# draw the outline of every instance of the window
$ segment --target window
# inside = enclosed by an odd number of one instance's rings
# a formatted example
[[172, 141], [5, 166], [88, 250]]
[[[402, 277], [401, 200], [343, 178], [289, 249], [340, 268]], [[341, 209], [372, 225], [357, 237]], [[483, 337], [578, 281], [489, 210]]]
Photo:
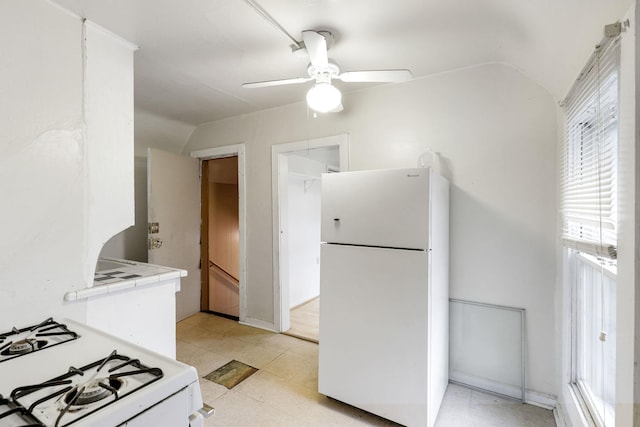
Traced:
[[616, 276], [614, 266], [603, 265], [603, 261], [579, 251], [571, 250], [570, 260], [573, 276], [573, 301], [574, 337], [572, 382], [597, 425], [606, 426], [615, 426], [615, 393], [616, 303]]
[[565, 101], [565, 134], [560, 157], [562, 232], [563, 244], [568, 252], [568, 274], [572, 297], [572, 356], [571, 383], [595, 424], [602, 426], [613, 426], [615, 422], [615, 389], [616, 305], [617, 208], [618, 85], [619, 38], [611, 38], [600, 45], [578, 79]]

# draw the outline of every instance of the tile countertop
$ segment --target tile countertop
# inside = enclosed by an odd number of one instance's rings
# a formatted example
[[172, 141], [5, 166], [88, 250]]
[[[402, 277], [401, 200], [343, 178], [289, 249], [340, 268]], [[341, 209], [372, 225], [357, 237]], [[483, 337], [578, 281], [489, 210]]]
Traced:
[[[64, 301], [74, 301], [100, 295], [118, 292], [131, 288], [152, 286], [161, 282], [168, 280], [187, 276], [187, 271], [180, 269], [155, 265], [134, 261], [106, 258], [101, 258], [99, 262], [104, 261], [110, 264], [114, 263], [120, 265], [112, 265], [114, 268], [105, 269], [95, 273], [93, 285], [83, 289], [66, 292], [64, 296]], [[180, 280], [176, 281], [176, 292], [180, 290]]]

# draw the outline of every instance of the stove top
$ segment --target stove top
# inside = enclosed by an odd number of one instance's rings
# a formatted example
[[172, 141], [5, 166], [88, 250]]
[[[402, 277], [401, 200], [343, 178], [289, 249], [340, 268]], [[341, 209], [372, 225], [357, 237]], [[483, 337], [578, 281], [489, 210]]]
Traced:
[[[66, 320], [62, 324], [48, 319], [41, 324], [0, 334], [0, 353], [14, 346], [12, 353], [0, 359], [0, 426], [22, 427], [29, 426], [52, 427], [111, 427], [128, 423], [134, 418], [140, 422], [134, 426], [159, 425], [166, 421], [175, 426], [188, 424], [187, 418], [203, 406], [196, 372], [194, 368], [77, 322]], [[171, 414], [186, 413], [179, 423], [170, 420]], [[150, 408], [167, 407], [164, 414]], [[14, 354], [15, 343], [20, 343], [20, 350]], [[176, 402], [171, 408], [163, 403], [170, 401]], [[151, 421], [146, 420], [151, 415], [159, 417]], [[21, 352], [25, 346], [20, 341], [26, 341], [27, 351]], [[37, 341], [48, 341], [41, 345]]]
[[39, 324], [32, 326], [20, 329], [14, 327], [11, 331], [0, 334], [0, 363], [31, 353], [61, 344], [79, 338], [78, 334], [68, 329], [66, 325], [56, 322], [51, 318], [49, 318]]

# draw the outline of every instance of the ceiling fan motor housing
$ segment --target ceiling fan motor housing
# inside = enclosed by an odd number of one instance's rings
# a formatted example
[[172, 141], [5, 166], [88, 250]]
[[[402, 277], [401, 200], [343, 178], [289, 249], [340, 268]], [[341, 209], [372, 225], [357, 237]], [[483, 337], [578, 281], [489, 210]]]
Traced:
[[333, 61], [329, 60], [326, 69], [324, 66], [323, 68], [317, 67], [312, 64], [309, 64], [307, 70], [309, 76], [316, 79], [316, 82], [330, 82], [332, 78], [339, 75], [340, 70], [338, 65]]

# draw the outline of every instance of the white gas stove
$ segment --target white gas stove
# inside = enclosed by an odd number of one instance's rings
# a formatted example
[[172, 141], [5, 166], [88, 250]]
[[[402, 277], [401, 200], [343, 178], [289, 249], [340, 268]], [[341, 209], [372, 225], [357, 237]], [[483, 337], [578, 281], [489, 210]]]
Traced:
[[136, 426], [199, 427], [203, 425], [203, 417], [200, 412], [203, 406], [196, 369], [71, 320], [56, 321], [48, 319], [41, 324], [0, 333], [0, 426], [93, 427]]

